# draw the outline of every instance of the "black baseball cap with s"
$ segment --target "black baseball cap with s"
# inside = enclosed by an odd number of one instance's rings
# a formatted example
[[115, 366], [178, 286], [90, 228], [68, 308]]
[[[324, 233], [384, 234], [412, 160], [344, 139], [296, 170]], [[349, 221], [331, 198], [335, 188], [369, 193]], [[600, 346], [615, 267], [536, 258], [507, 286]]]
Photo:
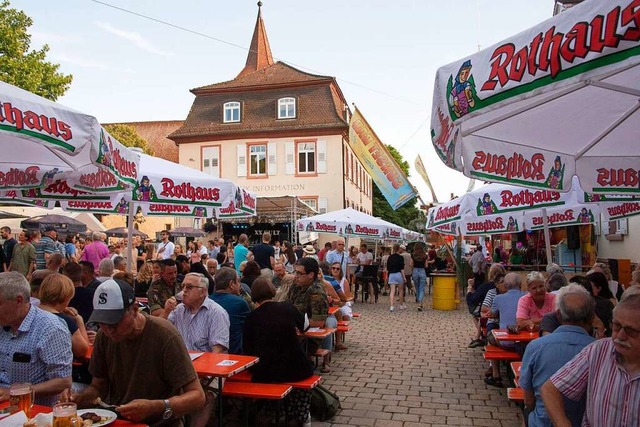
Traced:
[[114, 325], [120, 322], [126, 311], [135, 302], [135, 297], [133, 289], [128, 283], [118, 280], [108, 279], [98, 286], [94, 294], [93, 303], [94, 309], [90, 317], [89, 322], [101, 323], [109, 325]]

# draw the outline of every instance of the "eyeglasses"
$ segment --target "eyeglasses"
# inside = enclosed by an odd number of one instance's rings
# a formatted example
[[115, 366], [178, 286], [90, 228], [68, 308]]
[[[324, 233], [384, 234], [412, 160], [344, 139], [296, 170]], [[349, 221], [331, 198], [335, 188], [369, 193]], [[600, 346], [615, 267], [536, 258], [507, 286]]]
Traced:
[[295, 275], [305, 275], [310, 273], [304, 272], [300, 272], [302, 271], [295, 270]]
[[184, 288], [185, 290], [200, 289], [204, 289], [204, 287], [193, 285], [185, 285]]
[[344, 246], [344, 243], [338, 243], [337, 246]]
[[341, 270], [341, 268], [339, 267], [331, 267], [332, 270]]
[[611, 322], [613, 332], [617, 333], [621, 330], [624, 330], [625, 333], [628, 337], [633, 338], [637, 338], [640, 334], [640, 330], [635, 329], [628, 326], [624, 326], [619, 323], [620, 322], [612, 321], [612, 324]]

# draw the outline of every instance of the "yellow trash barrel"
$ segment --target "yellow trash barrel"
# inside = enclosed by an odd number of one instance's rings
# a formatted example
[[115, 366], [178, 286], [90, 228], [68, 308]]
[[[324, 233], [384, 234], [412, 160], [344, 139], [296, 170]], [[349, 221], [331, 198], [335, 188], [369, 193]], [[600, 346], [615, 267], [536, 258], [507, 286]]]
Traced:
[[432, 309], [437, 310], [448, 311], [456, 309], [455, 295], [456, 287], [456, 276], [452, 273], [450, 274], [436, 273], [431, 275], [433, 288]]

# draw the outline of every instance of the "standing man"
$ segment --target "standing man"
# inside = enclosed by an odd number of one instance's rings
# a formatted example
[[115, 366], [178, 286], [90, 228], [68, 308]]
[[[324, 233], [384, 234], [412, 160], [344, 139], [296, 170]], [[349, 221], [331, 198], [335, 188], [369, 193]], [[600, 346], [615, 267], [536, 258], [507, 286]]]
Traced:
[[53, 226], [46, 226], [43, 231], [42, 236], [35, 246], [35, 258], [36, 270], [45, 269], [47, 260], [52, 253], [59, 253], [56, 243], [57, 232]]
[[622, 298], [613, 311], [612, 330], [612, 337], [598, 340], [585, 348], [575, 357], [552, 376], [542, 387], [542, 398], [550, 419], [556, 427], [572, 426], [564, 405], [564, 397], [576, 401], [586, 395], [586, 408], [582, 424], [597, 427], [638, 425], [640, 418], [640, 293]]
[[93, 310], [93, 301], [94, 291], [85, 287], [83, 283], [83, 267], [79, 264], [75, 262], [68, 262], [63, 268], [63, 274], [71, 279], [75, 288], [74, 294], [68, 305], [76, 309], [82, 318], [85, 324], [87, 323]]
[[94, 297], [94, 309], [90, 321], [100, 324], [100, 329], [96, 337], [89, 369], [93, 377], [91, 384], [80, 393], [72, 395], [71, 399], [80, 406], [92, 405], [98, 397], [108, 404], [115, 405], [119, 415], [133, 421], [154, 425], [183, 425], [183, 416], [201, 409], [205, 403], [205, 396], [182, 338], [176, 329], [167, 320], [139, 313], [132, 286], [122, 281], [109, 280], [99, 285]]
[[183, 301], [169, 314], [168, 319], [177, 328], [183, 339], [188, 350], [218, 353], [225, 353], [229, 347], [229, 333], [230, 323], [228, 313], [218, 304], [207, 296], [208, 281], [204, 276], [198, 273], [188, 273], [185, 277], [183, 283]]
[[9, 399], [9, 388], [11, 384], [24, 383], [28, 382], [32, 384], [36, 404], [52, 406], [58, 399], [60, 393], [71, 386], [71, 367], [72, 361], [71, 338], [67, 325], [56, 316], [30, 304], [30, 287], [24, 276], [17, 272], [0, 273], [0, 327], [0, 346], [2, 353], [0, 357], [0, 403]]
[[254, 259], [258, 264], [261, 270], [262, 275], [269, 279], [273, 278], [273, 267], [275, 264], [275, 248], [270, 244], [271, 240], [271, 234], [268, 232], [264, 232], [262, 236], [262, 243], [254, 246], [252, 250], [254, 255]]
[[486, 261], [484, 255], [482, 251], [482, 245], [477, 245], [475, 251], [470, 258], [469, 263], [472, 269], [474, 276], [474, 289], [477, 289], [480, 285], [484, 283], [485, 279], [484, 273], [486, 265]]
[[[413, 270], [411, 257], [410, 253], [406, 251], [406, 247], [403, 243], [399, 247], [399, 253], [403, 258], [404, 262], [404, 266], [403, 273], [405, 280], [405, 288], [402, 292], [406, 293], [407, 289], [412, 290], [412, 280]], [[417, 294], [416, 297], [417, 300]]]
[[228, 267], [221, 267], [217, 272], [215, 276], [215, 293], [210, 296], [212, 300], [224, 308], [228, 315], [230, 323], [228, 352], [232, 354], [241, 354], [242, 350], [242, 333], [244, 321], [250, 312], [250, 308], [246, 301], [240, 295], [240, 281], [236, 271]]
[[161, 232], [161, 241], [157, 247], [158, 259], [163, 260], [171, 259], [174, 255], [175, 247], [174, 243], [169, 240], [169, 233], [166, 229]]
[[90, 289], [93, 293], [101, 283], [96, 277], [94, 267], [92, 263], [88, 261], [80, 261], [79, 264], [82, 268], [82, 276], [81, 278], [83, 287]]
[[88, 261], [92, 263], [94, 267], [94, 270], [98, 270], [100, 265], [100, 261], [110, 256], [108, 247], [101, 239], [103, 234], [99, 232], [92, 232], [92, 242], [86, 245], [84, 250], [80, 258], [81, 261]]
[[238, 242], [234, 248], [233, 253], [234, 257], [234, 265], [237, 273], [240, 274], [240, 265], [242, 262], [247, 260], [248, 252], [248, 236], [244, 233], [239, 236]]
[[169, 313], [174, 310], [178, 303], [176, 297], [180, 290], [177, 281], [177, 265], [175, 261], [171, 259], [166, 259], [161, 262], [161, 268], [160, 279], [152, 283], [147, 294], [150, 313], [153, 316], [159, 316], [166, 319]]
[[[559, 290], [556, 299], [557, 311], [562, 323], [553, 333], [535, 340], [526, 347], [521, 368], [520, 386], [524, 389], [525, 395], [524, 402], [526, 409], [530, 411], [528, 426], [550, 426], [551, 422], [545, 409], [540, 393], [540, 389], [545, 382], [566, 363], [594, 340], [591, 336], [594, 311], [594, 301], [588, 291], [578, 284], [571, 284]], [[584, 399], [573, 401], [565, 398], [564, 403], [566, 412], [573, 425], [580, 426], [584, 412]]]
[[7, 268], [10, 264], [12, 259], [14, 247], [18, 243], [12, 235], [11, 227], [5, 226], [0, 229], [0, 236], [5, 240], [3, 244], [3, 248], [6, 261]]
[[321, 249], [318, 253], [318, 257], [320, 261], [321, 262], [325, 261], [325, 258], [326, 256], [332, 248], [332, 246], [331, 242], [326, 242], [324, 245], [323, 249]]
[[215, 236], [214, 240], [209, 240], [208, 243], [208, 255], [209, 259], [216, 259], [219, 252], [218, 238], [216, 237]]
[[339, 263], [342, 269], [343, 277], [347, 276], [348, 272], [347, 266], [348, 262], [348, 256], [345, 250], [345, 242], [342, 238], [336, 241], [336, 249], [328, 253], [325, 258], [328, 264]]
[[14, 246], [11, 262], [9, 266], [9, 271], [17, 271], [27, 278], [27, 280], [31, 280], [31, 276], [35, 266], [35, 249], [33, 245], [28, 242], [26, 231], [21, 231], [18, 237], [18, 244]]

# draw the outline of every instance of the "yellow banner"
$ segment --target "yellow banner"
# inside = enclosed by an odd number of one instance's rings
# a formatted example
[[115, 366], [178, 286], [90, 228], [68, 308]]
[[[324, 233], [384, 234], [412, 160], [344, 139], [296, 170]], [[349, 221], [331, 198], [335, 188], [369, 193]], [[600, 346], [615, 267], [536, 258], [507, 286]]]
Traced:
[[356, 108], [351, 118], [349, 130], [349, 145], [390, 205], [395, 210], [416, 196], [416, 193], [402, 170], [395, 160], [364, 118]]
[[425, 167], [420, 155], [417, 155], [415, 162], [415, 167], [417, 171], [425, 182], [431, 193], [432, 197], [434, 203], [438, 203], [437, 197], [435, 193], [429, 178]]

